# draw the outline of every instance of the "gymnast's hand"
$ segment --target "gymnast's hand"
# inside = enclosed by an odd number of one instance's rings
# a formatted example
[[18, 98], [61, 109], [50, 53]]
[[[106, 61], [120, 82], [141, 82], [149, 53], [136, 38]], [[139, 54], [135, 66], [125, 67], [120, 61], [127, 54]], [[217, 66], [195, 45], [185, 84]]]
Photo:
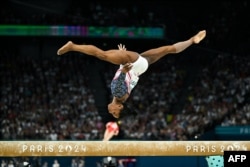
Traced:
[[123, 65], [123, 69], [122, 67], [121, 72], [126, 73], [131, 70], [131, 69], [133, 65], [130, 63], [125, 63], [127, 64]]
[[119, 44], [118, 47], [119, 50], [125, 50], [126, 52], [126, 48], [125, 45], [121, 44]]

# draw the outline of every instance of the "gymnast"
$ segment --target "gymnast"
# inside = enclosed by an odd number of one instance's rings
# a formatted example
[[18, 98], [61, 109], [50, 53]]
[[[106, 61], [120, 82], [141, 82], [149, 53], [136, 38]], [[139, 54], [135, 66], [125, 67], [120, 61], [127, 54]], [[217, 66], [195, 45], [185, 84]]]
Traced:
[[127, 50], [124, 45], [118, 45], [118, 49], [113, 49], [105, 51], [93, 45], [76, 44], [71, 41], [69, 41], [64, 45], [57, 51], [57, 55], [62, 55], [68, 52], [73, 51], [82, 53], [116, 65], [119, 65], [119, 68], [115, 74], [113, 79], [111, 83], [111, 91], [113, 98], [107, 107], [110, 114], [111, 114], [116, 118], [120, 117], [121, 113], [124, 109], [125, 103], [134, 88], [138, 84], [139, 76], [147, 70], [149, 66], [157, 61], [166, 55], [171, 54], [175, 54], [179, 53], [183, 51], [187, 48], [194, 44], [198, 44], [205, 38], [206, 34], [206, 30], [202, 30], [187, 40], [182, 41], [175, 43], [171, 45], [167, 45], [156, 48], [151, 49], [141, 53], [136, 52]]

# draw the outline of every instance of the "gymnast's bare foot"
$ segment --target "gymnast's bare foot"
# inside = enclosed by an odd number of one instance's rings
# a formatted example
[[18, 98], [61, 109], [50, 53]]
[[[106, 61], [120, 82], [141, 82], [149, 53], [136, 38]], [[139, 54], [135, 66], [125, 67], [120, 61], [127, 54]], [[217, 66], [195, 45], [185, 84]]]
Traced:
[[203, 30], [199, 32], [193, 37], [193, 41], [196, 45], [197, 44], [202, 40], [205, 38], [206, 34], [206, 30]]
[[69, 52], [73, 44], [72, 41], [69, 41], [57, 51], [57, 55], [61, 55], [67, 53], [65, 52]]

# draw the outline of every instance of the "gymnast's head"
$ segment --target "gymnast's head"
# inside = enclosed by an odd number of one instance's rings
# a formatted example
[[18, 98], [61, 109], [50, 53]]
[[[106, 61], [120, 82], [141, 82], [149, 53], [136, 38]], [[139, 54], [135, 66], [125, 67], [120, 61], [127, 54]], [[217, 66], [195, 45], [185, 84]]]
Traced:
[[125, 117], [131, 116], [134, 117], [137, 115], [137, 111], [136, 110], [131, 108], [131, 106], [124, 103], [111, 103], [108, 105], [108, 109], [109, 113], [113, 115], [113, 117], [121, 119]]
[[121, 103], [116, 103], [112, 102], [108, 104], [108, 109], [109, 113], [113, 115], [113, 117], [118, 118], [119, 118], [122, 111], [124, 107], [125, 106]]

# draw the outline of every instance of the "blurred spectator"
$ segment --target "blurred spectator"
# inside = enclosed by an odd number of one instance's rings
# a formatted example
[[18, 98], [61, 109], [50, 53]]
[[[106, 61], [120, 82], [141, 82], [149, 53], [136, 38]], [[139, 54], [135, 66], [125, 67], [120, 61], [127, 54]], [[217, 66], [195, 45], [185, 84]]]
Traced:
[[60, 164], [57, 159], [55, 159], [53, 165], [52, 163], [52, 167], [60, 167]]

